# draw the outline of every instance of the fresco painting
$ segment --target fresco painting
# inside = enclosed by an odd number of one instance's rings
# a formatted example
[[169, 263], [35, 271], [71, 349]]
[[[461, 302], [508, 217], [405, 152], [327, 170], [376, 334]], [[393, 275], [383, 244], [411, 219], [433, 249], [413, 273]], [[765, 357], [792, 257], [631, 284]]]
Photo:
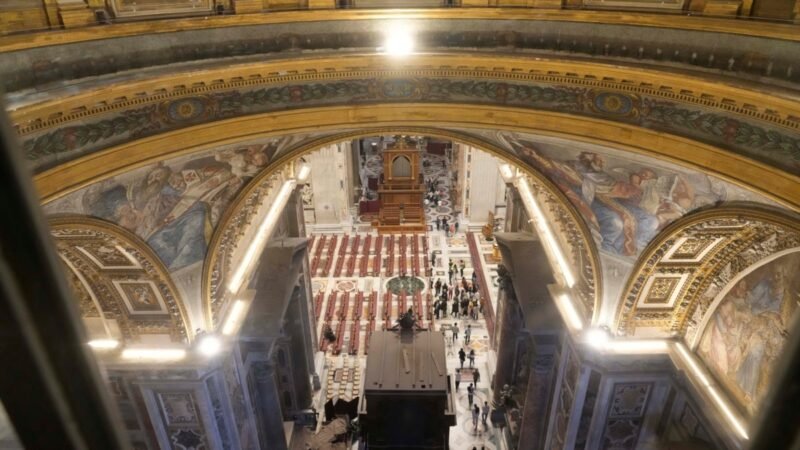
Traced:
[[631, 259], [635, 258], [664, 227], [694, 209], [726, 201], [765, 201], [758, 196], [730, 184], [701, 173], [684, 169], [670, 164], [656, 165], [639, 160], [629, 153], [625, 155], [600, 146], [504, 132], [500, 139], [512, 152], [543, 174], [561, 190], [584, 218], [602, 251]]
[[279, 147], [277, 141], [216, 151], [198, 156], [181, 158], [159, 163], [97, 183], [46, 206], [47, 213], [70, 213], [85, 214], [111, 221], [131, 231], [146, 241], [170, 270], [174, 271], [202, 260], [215, 226], [230, 203], [243, 186], [268, 164]]
[[697, 351], [714, 375], [748, 413], [753, 414], [761, 400], [768, 390], [772, 370], [786, 340], [787, 330], [797, 309], [797, 302], [800, 297], [800, 251], [779, 258], [756, 269], [737, 282], [720, 302], [705, 328]]

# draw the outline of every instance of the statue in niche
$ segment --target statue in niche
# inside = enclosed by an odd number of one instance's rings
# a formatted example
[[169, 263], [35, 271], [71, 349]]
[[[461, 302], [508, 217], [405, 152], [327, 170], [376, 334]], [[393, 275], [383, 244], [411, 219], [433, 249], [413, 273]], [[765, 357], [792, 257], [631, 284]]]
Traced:
[[490, 211], [488, 215], [487, 223], [482, 227], [482, 233], [485, 239], [490, 242], [494, 240], [495, 220], [494, 213]]

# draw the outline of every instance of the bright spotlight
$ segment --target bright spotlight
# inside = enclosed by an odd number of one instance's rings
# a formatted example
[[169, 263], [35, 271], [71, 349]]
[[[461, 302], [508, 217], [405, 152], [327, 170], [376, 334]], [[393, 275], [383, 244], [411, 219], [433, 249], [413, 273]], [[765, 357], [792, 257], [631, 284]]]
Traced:
[[406, 56], [412, 54], [414, 50], [414, 40], [412, 34], [412, 29], [406, 24], [394, 24], [389, 26], [387, 31], [383, 49], [384, 53], [391, 56]]
[[212, 335], [208, 335], [201, 337], [199, 342], [197, 346], [197, 350], [203, 355], [209, 357], [214, 356], [219, 353], [222, 347], [222, 343], [220, 339], [216, 336]]
[[593, 347], [597, 349], [604, 349], [608, 345], [610, 338], [609, 334], [606, 330], [599, 328], [593, 328], [588, 330], [585, 334], [584, 338], [586, 343]]

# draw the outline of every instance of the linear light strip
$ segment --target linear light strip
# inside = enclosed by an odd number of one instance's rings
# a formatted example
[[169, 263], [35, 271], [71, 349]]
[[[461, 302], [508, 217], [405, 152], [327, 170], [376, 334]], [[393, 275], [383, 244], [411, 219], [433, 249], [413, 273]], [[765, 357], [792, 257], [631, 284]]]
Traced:
[[712, 399], [728, 421], [743, 439], [749, 439], [747, 431], [739, 415], [734, 412], [729, 403], [723, 396], [705, 373], [700, 367], [695, 358], [689, 351], [684, 344], [678, 342], [675, 346], [678, 354], [690, 370], [691, 374], [709, 394]]
[[122, 351], [121, 356], [124, 359], [142, 360], [161, 361], [167, 361], [180, 360], [186, 358], [186, 350], [182, 349], [156, 349], [134, 348], [130, 348]]
[[226, 335], [230, 335], [235, 334], [243, 316], [246, 310], [246, 303], [242, 300], [237, 300], [232, 306], [230, 311], [227, 317], [222, 330], [222, 334]]
[[570, 298], [567, 294], [559, 294], [557, 297], [561, 312], [567, 323], [574, 331], [580, 331], [583, 327], [583, 323], [582, 318], [575, 307]]
[[92, 348], [100, 350], [108, 350], [116, 348], [119, 346], [119, 341], [114, 339], [95, 339], [89, 341], [88, 344]]
[[662, 339], [632, 339], [628, 340], [614, 339], [610, 339], [604, 346], [604, 350], [612, 353], [621, 354], [640, 354], [667, 353], [669, 350], [668, 340]]
[[550, 249], [554, 257], [568, 287], [573, 287], [575, 283], [574, 277], [558, 242], [555, 238], [548, 224], [545, 216], [539, 206], [526, 179], [520, 179], [518, 183], [518, 188], [522, 195], [523, 202], [527, 207], [528, 211], [533, 217], [535, 227]]
[[238, 265], [228, 284], [228, 290], [235, 295], [239, 290], [246, 276], [251, 272], [257, 255], [260, 254], [267, 240], [270, 236], [297, 182], [294, 178], [284, 182], [279, 192], [259, 227], [254, 238], [248, 247], [244, 256]]

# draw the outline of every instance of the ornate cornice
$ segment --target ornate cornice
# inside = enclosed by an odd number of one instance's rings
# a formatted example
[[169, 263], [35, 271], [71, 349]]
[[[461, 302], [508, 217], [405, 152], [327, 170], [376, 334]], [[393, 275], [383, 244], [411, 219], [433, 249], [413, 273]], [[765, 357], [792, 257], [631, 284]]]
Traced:
[[415, 102], [437, 104], [452, 103], [494, 105], [602, 119], [626, 125], [652, 129], [707, 143], [776, 167], [795, 175], [800, 174], [800, 104], [795, 99], [678, 74], [573, 61], [454, 55], [419, 55], [398, 68], [381, 56], [371, 55], [261, 63], [177, 75], [120, 85], [19, 108], [12, 114], [27, 158], [37, 171], [131, 141], [201, 124], [264, 113], [336, 105], [355, 106]]
[[123, 144], [61, 165], [36, 176], [36, 183], [45, 203], [91, 183], [146, 164], [231, 143], [281, 135], [369, 127], [423, 127], [442, 131], [487, 128], [557, 136], [619, 148], [695, 168], [761, 193], [796, 210], [800, 208], [800, 178], [777, 169], [693, 140], [628, 124], [547, 111], [534, 111], [508, 106], [491, 106], [456, 103], [450, 104], [401, 103], [393, 104], [338, 106], [259, 114], [193, 126]]
[[720, 290], [739, 273], [758, 261], [780, 251], [800, 246], [800, 219], [760, 205], [749, 205], [722, 207], [691, 214], [669, 226], [645, 250], [632, 271], [618, 309], [614, 328], [617, 334], [634, 336], [638, 327], [657, 328], [663, 335], [684, 337], [689, 341], [699, 331], [697, 327], [705, 315], [714, 296], [707, 293]]
[[177, 30], [185, 31], [271, 24], [318, 22], [397, 19], [412, 20], [429, 19], [547, 21], [592, 23], [703, 31], [770, 38], [791, 41], [800, 41], [796, 25], [720, 18], [637, 12], [554, 10], [523, 8], [470, 8], [422, 9], [387, 9], [373, 10], [363, 9], [288, 11], [272, 11], [268, 13], [165, 20], [116, 24], [112, 26], [92, 27], [0, 37], [0, 51], [5, 52], [82, 42], [140, 35], [171, 33]]
[[166, 269], [152, 250], [141, 239], [119, 226], [102, 220], [84, 216], [62, 215], [50, 218], [49, 223], [58, 253], [80, 285], [76, 293], [81, 301], [81, 308], [83, 317], [98, 317], [98, 309], [102, 311], [102, 318], [116, 321], [124, 341], [135, 342], [144, 334], [167, 334], [176, 342], [187, 342], [193, 335], [183, 302]]
[[159, 109], [167, 108], [172, 100], [206, 96], [213, 94], [275, 86], [343, 80], [376, 79], [420, 79], [491, 80], [528, 83], [542, 83], [548, 85], [616, 91], [728, 112], [793, 129], [800, 129], [800, 109], [795, 98], [782, 96], [774, 92], [665, 71], [557, 58], [526, 58], [502, 55], [487, 56], [478, 54], [443, 53], [418, 55], [404, 59], [402, 67], [382, 55], [368, 54], [281, 60], [233, 65], [152, 77], [142, 80], [119, 82], [77, 94], [72, 90], [68, 96], [52, 95], [46, 100], [15, 109], [10, 113], [20, 135], [24, 136], [78, 120], [85, 122], [93, 117], [123, 112], [147, 105], [157, 105]]

